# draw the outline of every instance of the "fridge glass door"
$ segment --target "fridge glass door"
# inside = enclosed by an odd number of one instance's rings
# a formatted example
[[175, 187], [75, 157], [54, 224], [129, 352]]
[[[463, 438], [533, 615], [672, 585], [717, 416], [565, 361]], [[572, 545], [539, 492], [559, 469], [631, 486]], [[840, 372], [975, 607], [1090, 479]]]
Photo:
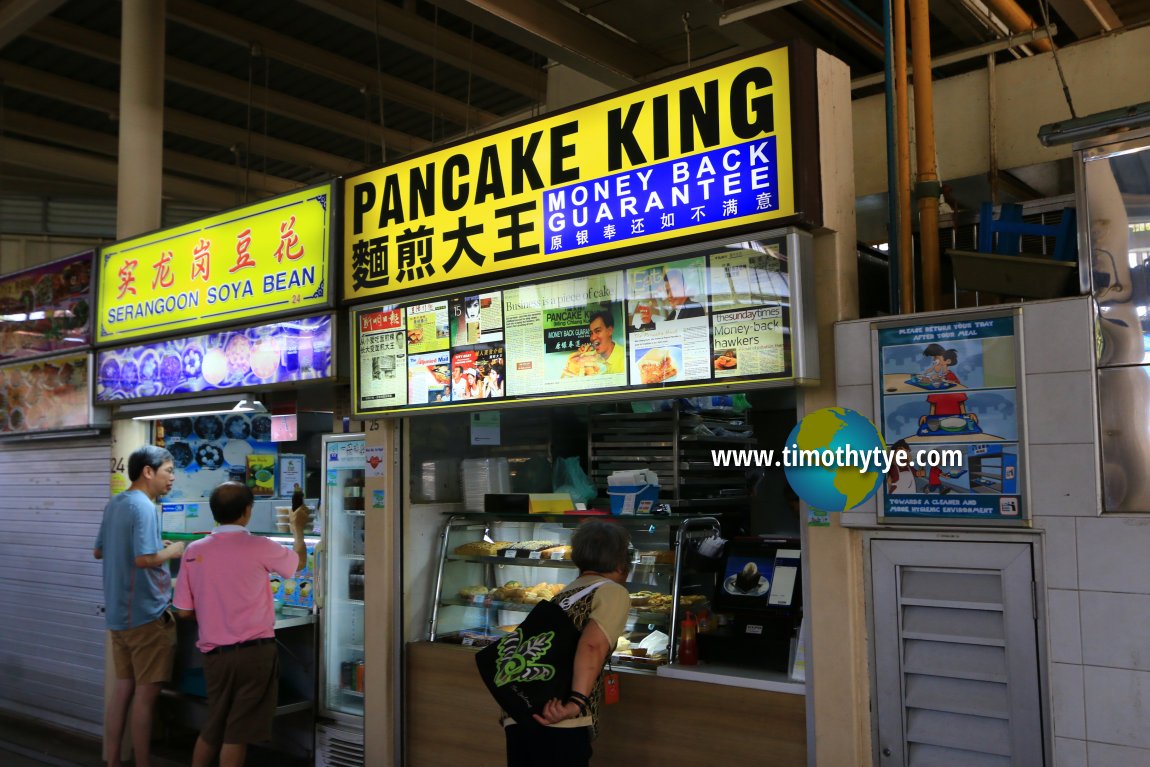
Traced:
[[322, 627], [323, 635], [321, 691], [321, 713], [333, 718], [362, 717], [364, 705], [364, 546], [365, 512], [364, 485], [365, 475], [363, 435], [333, 435], [324, 438], [324, 536], [325, 543]]

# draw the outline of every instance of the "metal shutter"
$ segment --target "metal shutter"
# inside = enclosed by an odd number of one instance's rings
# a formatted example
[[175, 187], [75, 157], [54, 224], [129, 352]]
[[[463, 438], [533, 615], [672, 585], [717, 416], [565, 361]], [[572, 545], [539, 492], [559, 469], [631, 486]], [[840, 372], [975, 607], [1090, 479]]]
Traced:
[[1036, 616], [1033, 600], [1032, 548], [1025, 543], [957, 542], [875, 540], [870, 547], [877, 693], [879, 766], [888, 767], [1040, 767], [1045, 763], [1039, 685]]
[[91, 554], [109, 489], [111, 445], [107, 436], [77, 440], [17, 442], [0, 445], [0, 617], [0, 708], [94, 735], [102, 735], [105, 632], [101, 565]]

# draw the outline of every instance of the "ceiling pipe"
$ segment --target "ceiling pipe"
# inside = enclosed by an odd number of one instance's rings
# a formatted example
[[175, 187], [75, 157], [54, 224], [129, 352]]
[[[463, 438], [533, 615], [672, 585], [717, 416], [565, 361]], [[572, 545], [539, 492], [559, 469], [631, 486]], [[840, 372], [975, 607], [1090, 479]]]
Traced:
[[892, 201], [896, 201], [899, 221], [897, 250], [900, 276], [900, 310], [904, 315], [915, 311], [915, 273], [912, 229], [910, 137], [907, 50], [906, 10], [905, 0], [890, 0], [894, 4], [893, 23], [894, 45], [894, 88], [896, 115], [897, 169], [897, 180], [895, 194]]
[[871, 18], [862, 12], [848, 0], [807, 0], [807, 7], [812, 11], [826, 18], [836, 29], [845, 34], [870, 54], [881, 60], [885, 55], [882, 31]]
[[901, 263], [901, 208], [894, 204], [894, 191], [900, 188], [898, 173], [898, 162], [896, 146], [900, 126], [896, 123], [893, 26], [894, 0], [884, 0], [882, 6], [885, 56], [883, 73], [885, 77], [884, 92], [888, 202], [887, 206], [888, 220], [887, 256], [889, 287], [888, 306], [891, 314], [896, 314], [896, 307], [902, 307], [903, 270]]
[[941, 190], [938, 178], [933, 113], [932, 73], [930, 67], [930, 24], [928, 0], [910, 0], [911, 53], [916, 74], [913, 79], [916, 138], [917, 180], [914, 193], [918, 199], [919, 221], [919, 251], [921, 256], [923, 305], [925, 312], [939, 309], [940, 282], [939, 225], [939, 197]]
[[724, 12], [720, 14], [718, 24], [722, 26], [738, 22], [757, 15], [773, 11], [801, 1], [802, 0], [761, 0], [757, 2], [745, 4]]
[[[1031, 43], [1038, 39], [1052, 37], [1059, 29], [1052, 23], [1050, 30], [1043, 28], [997, 40], [939, 56], [932, 59], [930, 63], [932, 70], [969, 60], [983, 57], [996, 52]], [[851, 84], [852, 91], [880, 84], [885, 80], [883, 72], [852, 79]], [[908, 70], [909, 74], [913, 74], [913, 67]]]
[[[1028, 13], [1019, 6], [1015, 0], [985, 0], [992, 10], [1005, 22], [1012, 32], [1017, 33], [1028, 32], [1037, 28], [1038, 26]], [[1036, 39], [1033, 44], [1036, 50], [1043, 52], [1052, 52], [1053, 47], [1049, 39]]]

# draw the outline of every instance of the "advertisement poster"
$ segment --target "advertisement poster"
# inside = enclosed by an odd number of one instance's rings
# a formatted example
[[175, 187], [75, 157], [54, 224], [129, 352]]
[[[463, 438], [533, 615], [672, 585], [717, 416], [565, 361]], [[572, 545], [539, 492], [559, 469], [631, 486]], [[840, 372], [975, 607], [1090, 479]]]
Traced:
[[280, 495], [286, 497], [298, 489], [303, 489], [305, 482], [305, 456], [292, 454], [280, 454], [279, 459], [279, 477]]
[[243, 329], [225, 331], [98, 351], [95, 401], [104, 402], [160, 397], [175, 394], [208, 392], [334, 377], [332, 319], [330, 314]]
[[999, 314], [945, 322], [877, 328], [880, 427], [889, 450], [903, 452], [921, 465], [910, 468], [893, 468], [886, 479], [882, 516], [902, 521], [987, 522], [1024, 523], [1028, 514], [1023, 505], [1020, 444], [1020, 402], [1017, 340], [1014, 314]]
[[617, 271], [505, 290], [506, 342], [509, 395], [518, 395], [587, 390], [626, 386], [627, 380], [626, 336], [623, 322], [624, 288], [623, 271]]
[[485, 411], [471, 414], [470, 425], [470, 445], [499, 445], [501, 441], [501, 416], [499, 411]]
[[366, 477], [371, 478], [377, 478], [386, 476], [386, 469], [387, 449], [381, 446], [365, 446], [364, 453], [365, 455]]
[[272, 496], [275, 491], [275, 466], [278, 458], [275, 454], [253, 453], [246, 456], [247, 470], [247, 483], [255, 496]]
[[11, 363], [0, 367], [0, 435], [11, 435], [90, 427], [91, 414], [88, 402], [88, 353], [74, 353], [41, 360]]
[[93, 251], [0, 277], [0, 362], [58, 353], [88, 346], [91, 342], [90, 311]]
[[[290, 578], [285, 579], [274, 573], [269, 576], [269, 584], [275, 601], [291, 606], [310, 609], [314, 606], [315, 554], [315, 544], [306, 544], [307, 561], [304, 569], [296, 573]], [[275, 538], [276, 542], [287, 543], [291, 539], [283, 538]]]
[[331, 183], [326, 183], [181, 225], [115, 243], [99, 250], [96, 343], [114, 343], [163, 333], [290, 312], [297, 313], [329, 306], [332, 298], [328, 276], [331, 233]]
[[627, 300], [629, 364], [631, 381], [649, 385], [695, 380], [705, 380], [711, 377], [711, 368], [705, 257], [687, 259], [627, 270]]

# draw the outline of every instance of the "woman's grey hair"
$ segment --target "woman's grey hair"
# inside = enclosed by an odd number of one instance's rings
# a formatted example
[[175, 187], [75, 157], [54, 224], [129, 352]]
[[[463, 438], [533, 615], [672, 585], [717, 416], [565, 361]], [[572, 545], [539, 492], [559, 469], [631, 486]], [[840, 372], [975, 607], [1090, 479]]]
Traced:
[[571, 540], [572, 550], [572, 559], [580, 571], [591, 571], [601, 573], [609, 573], [621, 568], [626, 568], [631, 561], [629, 532], [618, 524], [592, 519], [584, 522], [577, 528]]

